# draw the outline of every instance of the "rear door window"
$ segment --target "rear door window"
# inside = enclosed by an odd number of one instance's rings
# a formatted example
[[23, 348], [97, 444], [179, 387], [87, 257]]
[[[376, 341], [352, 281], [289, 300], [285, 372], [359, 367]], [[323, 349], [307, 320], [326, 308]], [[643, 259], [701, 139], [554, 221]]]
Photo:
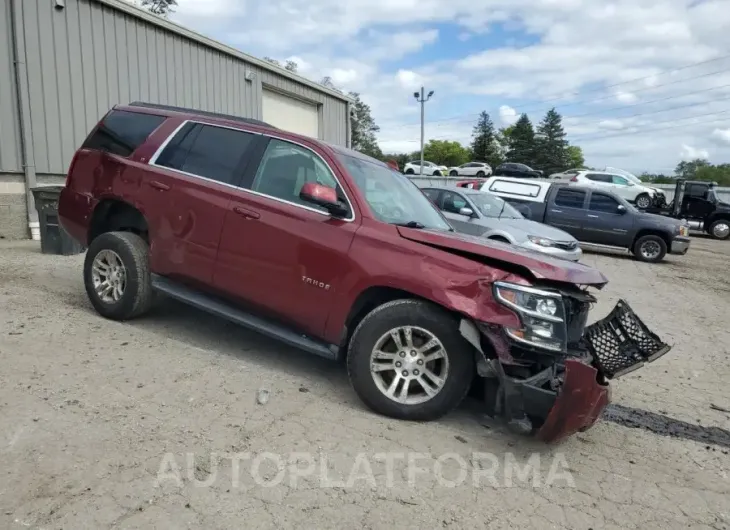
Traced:
[[586, 192], [581, 190], [573, 190], [565, 188], [561, 188], [557, 193], [555, 199], [555, 205], [557, 206], [575, 208], [583, 208]]
[[422, 191], [432, 203], [437, 204], [438, 204], [438, 199], [440, 191], [439, 190], [431, 189], [422, 189]]
[[166, 167], [226, 184], [236, 184], [240, 175], [241, 163], [245, 154], [256, 135], [239, 130], [209, 125], [189, 123], [179, 131], [173, 140], [162, 152], [156, 160], [156, 165]]
[[612, 181], [612, 176], [610, 175], [588, 173], [587, 175], [586, 173], [586, 178], [592, 181], [596, 182], [611, 183]]
[[115, 110], [109, 113], [85, 142], [82, 147], [83, 148], [106, 152], [124, 157], [130, 156], [138, 147], [142, 145], [152, 132], [164, 122], [166, 118], [162, 116], [127, 111]]

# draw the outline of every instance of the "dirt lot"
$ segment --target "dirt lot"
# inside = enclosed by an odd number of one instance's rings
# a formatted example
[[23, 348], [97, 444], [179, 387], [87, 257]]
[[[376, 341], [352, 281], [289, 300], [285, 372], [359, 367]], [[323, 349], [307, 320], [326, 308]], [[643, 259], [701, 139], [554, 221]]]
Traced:
[[[0, 529], [199, 528], [567, 528], [584, 530], [610, 528], [730, 528], [730, 457], [722, 429], [730, 429], [730, 398], [727, 318], [730, 313], [730, 244], [696, 238], [687, 257], [671, 257], [662, 265], [644, 265], [624, 257], [588, 254], [584, 260], [600, 268], [611, 280], [594, 312], [594, 319], [606, 314], [619, 297], [626, 298], [647, 323], [675, 348], [669, 355], [615, 383], [614, 402], [669, 421], [659, 431], [687, 422], [684, 429], [720, 433], [719, 442], [698, 442], [604, 421], [590, 431], [550, 449], [513, 436], [481, 417], [473, 401], [443, 421], [423, 425], [392, 421], [367, 412], [350, 389], [343, 366], [316, 359], [173, 302], [162, 303], [152, 316], [125, 325], [103, 320], [91, 311], [80, 277], [82, 257], [43, 256], [33, 242], [0, 243]], [[266, 404], [256, 403], [261, 388], [270, 391]]]

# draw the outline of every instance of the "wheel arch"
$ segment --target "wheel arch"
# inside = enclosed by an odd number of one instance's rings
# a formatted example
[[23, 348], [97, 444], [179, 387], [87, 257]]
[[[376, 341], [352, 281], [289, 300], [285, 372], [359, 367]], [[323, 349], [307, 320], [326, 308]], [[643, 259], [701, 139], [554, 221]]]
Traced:
[[87, 244], [90, 245], [95, 238], [104, 233], [114, 231], [125, 231], [134, 233], [146, 240], [149, 244], [149, 225], [145, 216], [138, 208], [123, 200], [115, 198], [101, 200], [96, 206], [93, 212], [87, 235]]
[[641, 238], [648, 235], [654, 235], [659, 237], [667, 244], [667, 248], [671, 248], [672, 239], [668, 233], [659, 229], [653, 228], [645, 228], [638, 231], [633, 240], [629, 248], [633, 249], [637, 241]]

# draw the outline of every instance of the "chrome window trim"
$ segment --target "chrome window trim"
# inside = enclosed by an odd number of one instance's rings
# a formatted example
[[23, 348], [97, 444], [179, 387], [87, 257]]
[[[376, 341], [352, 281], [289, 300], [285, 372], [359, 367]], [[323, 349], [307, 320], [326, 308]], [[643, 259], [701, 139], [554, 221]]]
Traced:
[[191, 123], [234, 130], [239, 132], [272, 138], [295, 145], [309, 151], [321, 161], [331, 173], [345, 197], [352, 216], [338, 220], [346, 222], [354, 222], [356, 218], [354, 207], [344, 187], [330, 165], [312, 148], [287, 138], [270, 133], [263, 133], [222, 125], [208, 123], [196, 120], [185, 120], [169, 135], [156, 151], [149, 161], [149, 165], [183, 175], [222, 185], [230, 188], [273, 200], [277, 202], [294, 206], [331, 218], [333, 216], [327, 212], [314, 208], [242, 187], [226, 183], [173, 168], [156, 164], [157, 160], [164, 150], [185, 125]]

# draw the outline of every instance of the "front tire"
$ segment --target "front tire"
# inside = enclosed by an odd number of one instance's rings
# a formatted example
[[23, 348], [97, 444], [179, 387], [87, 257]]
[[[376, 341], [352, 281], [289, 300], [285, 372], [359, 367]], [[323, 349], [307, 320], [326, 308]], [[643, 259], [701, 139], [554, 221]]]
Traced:
[[656, 235], [647, 235], [638, 239], [635, 243], [633, 249], [634, 256], [640, 261], [652, 263], [660, 262], [665, 256], [667, 252], [667, 244], [662, 238]]
[[87, 294], [96, 311], [106, 318], [123, 321], [137, 317], [148, 311], [152, 305], [153, 294], [150, 277], [148, 244], [139, 236], [129, 232], [109, 232], [101, 235], [92, 241], [86, 254], [84, 265], [84, 282]]
[[458, 176], [458, 172], [456, 170], [452, 170], [449, 175], [453, 177]]
[[413, 169], [412, 168], [408, 168], [405, 172], [405, 174], [412, 175], [415, 173]]
[[730, 221], [723, 219], [719, 219], [721, 220], [714, 221], [710, 226], [708, 231], [711, 236], [716, 239], [723, 240], [727, 240], [730, 236]]
[[434, 171], [433, 176], [442, 176], [441, 172], [439, 170], [435, 170], [437, 171]]
[[485, 176], [485, 172], [481, 170], [477, 172], [476, 176], [479, 178], [484, 178]]
[[471, 345], [462, 337], [458, 329], [458, 318], [431, 303], [410, 299], [401, 299], [381, 305], [366, 316], [355, 329], [349, 347], [347, 359], [348, 372], [352, 386], [362, 401], [375, 412], [393, 418], [418, 421], [434, 420], [448, 413], [458, 406], [467, 394], [473, 380], [475, 368]]
[[648, 194], [644, 193], [636, 197], [635, 203], [638, 209], [646, 209], [650, 207], [652, 202], [651, 198]]

